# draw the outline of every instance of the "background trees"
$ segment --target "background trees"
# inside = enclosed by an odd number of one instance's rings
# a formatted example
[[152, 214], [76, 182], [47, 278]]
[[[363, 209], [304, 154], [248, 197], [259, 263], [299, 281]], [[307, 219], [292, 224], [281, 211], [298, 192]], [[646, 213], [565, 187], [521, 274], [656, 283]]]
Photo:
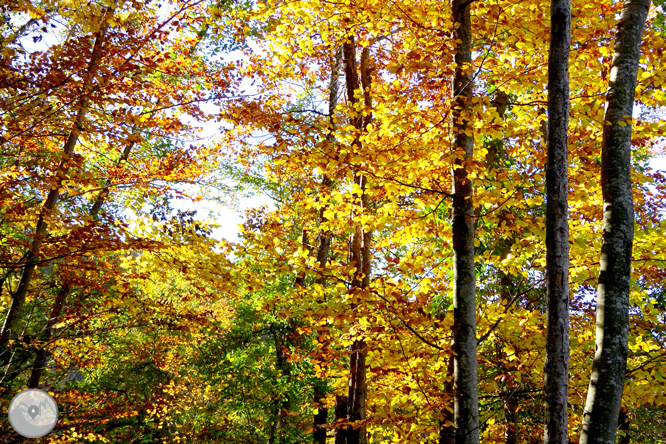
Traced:
[[[478, 371], [479, 435], [482, 442], [537, 442], [543, 437], [543, 365], [546, 349], [546, 207], [545, 202], [547, 91], [548, 2], [474, 2], [469, 17], [471, 67], [465, 66], [451, 4], [433, 1], [336, 3], [299, 1], [243, 4], [222, 2], [96, 3], [78, 9], [66, 2], [21, 3], [3, 6], [0, 103], [2, 107], [1, 212], [2, 307], [7, 314], [28, 266], [34, 267], [22, 307], [6, 334], [1, 382], [5, 399], [29, 384], [49, 388], [62, 407], [63, 419], [51, 438], [66, 441], [302, 442], [321, 438], [323, 428], [330, 442], [445, 442], [454, 435], [453, 400], [466, 392], [454, 383], [454, 278], [454, 165], [474, 183], [474, 198], [463, 200], [466, 227], [474, 230], [474, 296]], [[573, 1], [569, 128], [570, 328], [569, 440], [578, 439], [594, 346], [594, 296], [602, 240], [601, 145], [612, 42], [621, 5]], [[629, 346], [622, 432], [648, 441], [635, 426], [663, 409], [663, 235], [664, 177], [648, 168], [648, 160], [663, 150], [663, 37], [657, 8], [647, 18], [638, 69], [636, 116], [623, 122], [632, 125], [631, 174], [635, 203], [633, 278], [629, 283]], [[216, 240], [215, 224], [203, 214], [205, 200], [233, 195], [227, 172], [243, 186], [271, 194], [275, 207], [248, 211], [239, 243]], [[351, 376], [367, 381], [362, 399], [341, 415]], [[455, 71], [467, 80], [465, 109], [456, 108]], [[365, 355], [364, 375], [350, 371], [350, 358]], [[460, 138], [476, 147], [461, 158], [455, 147]], [[326, 413], [325, 426], [315, 428], [315, 415]], [[46, 202], [54, 192], [59, 197], [51, 209]], [[77, 143], [65, 154], [66, 143], [74, 137]], [[49, 229], [38, 231], [40, 216]]]

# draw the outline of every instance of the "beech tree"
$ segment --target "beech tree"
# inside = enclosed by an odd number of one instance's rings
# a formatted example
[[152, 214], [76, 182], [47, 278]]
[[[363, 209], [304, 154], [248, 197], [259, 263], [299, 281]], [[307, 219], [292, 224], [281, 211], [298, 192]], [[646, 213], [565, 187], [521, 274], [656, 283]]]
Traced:
[[634, 204], [631, 175], [632, 135], [632, 120], [642, 37], [650, 5], [650, 0], [626, 0], [623, 5], [614, 45], [603, 124], [601, 179], [603, 198], [603, 237], [597, 293], [597, 315], [595, 353], [583, 420], [580, 442], [584, 444], [593, 443], [615, 444], [627, 363], [629, 319], [629, 300], [634, 230]]
[[457, 40], [455, 60], [456, 66], [453, 91], [454, 101], [454, 136], [453, 147], [457, 156], [454, 164], [452, 233], [453, 253], [453, 335], [455, 398], [455, 444], [474, 444], [479, 442], [478, 388], [476, 320], [476, 278], [474, 244], [474, 195], [472, 182], [469, 177], [468, 162], [473, 156], [474, 144], [472, 116], [472, 101], [474, 85], [472, 62], [471, 2], [455, 0], [452, 3], [452, 16], [454, 25], [453, 38]]
[[546, 241], [547, 307], [546, 354], [544, 367], [545, 387], [545, 425], [544, 444], [568, 444], [568, 420], [569, 338], [569, 274], [568, 179], [568, 157], [569, 83], [569, 61], [571, 6], [569, 0], [552, 0], [551, 5], [551, 27], [548, 66], [548, 120], [546, 182]]

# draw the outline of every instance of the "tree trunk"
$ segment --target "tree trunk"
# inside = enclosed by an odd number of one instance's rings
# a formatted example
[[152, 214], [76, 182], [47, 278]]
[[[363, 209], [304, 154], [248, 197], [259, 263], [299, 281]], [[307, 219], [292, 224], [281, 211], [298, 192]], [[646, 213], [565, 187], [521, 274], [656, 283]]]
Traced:
[[[438, 444], [455, 444], [455, 437], [454, 414], [453, 409], [446, 406], [443, 410], [443, 417], [440, 423], [440, 430]], [[447, 366], [447, 381], [445, 385], [445, 393], [451, 396], [446, 402], [454, 401], [454, 359], [452, 355], [449, 359], [449, 362]]]
[[[316, 444], [326, 444], [326, 428], [321, 427], [327, 423], [328, 415], [328, 410], [323, 403], [326, 392], [324, 389], [324, 381], [317, 380], [314, 385], [313, 401], [317, 411], [313, 418], [313, 442]], [[340, 47], [332, 59], [331, 76], [329, 87], [329, 131], [326, 137], [327, 142], [333, 143], [335, 139], [333, 133], [335, 127], [334, 116], [334, 111], [337, 105], [339, 89], [339, 71], [342, 58], [342, 52]], [[319, 242], [316, 255], [318, 268], [321, 273], [317, 279], [317, 283], [323, 287], [326, 287], [326, 278], [325, 271], [327, 264], [330, 250], [331, 240], [331, 233], [320, 229]], [[328, 176], [324, 175], [321, 186], [325, 189], [331, 187], [332, 181]], [[320, 209], [319, 216], [319, 224], [326, 222], [325, 212], [328, 207], [324, 206]], [[346, 416], [346, 406], [345, 408], [345, 418]]]
[[568, 277], [569, 255], [568, 198], [568, 158], [569, 76], [568, 70], [569, 60], [571, 11], [570, 0], [551, 0], [551, 37], [548, 67], [548, 123], [546, 179], [546, 241], [547, 303], [546, 356], [544, 367], [545, 389], [545, 423], [544, 444], [568, 444], [567, 424], [569, 341], [569, 292]]
[[454, 80], [454, 149], [461, 156], [456, 159], [453, 174], [454, 189], [452, 223], [453, 249], [453, 289], [454, 323], [453, 327], [454, 349], [455, 412], [456, 444], [479, 444], [478, 380], [477, 361], [474, 231], [473, 184], [468, 177], [467, 162], [473, 158], [473, 127], [471, 119], [473, 87], [472, 62], [472, 43], [470, 9], [470, 2], [465, 0], [454, 0], [452, 4], [454, 26], [453, 39], [459, 41], [455, 58], [456, 68]]
[[[276, 408], [271, 409], [274, 416], [271, 426], [270, 439], [271, 443], [280, 442], [275, 439], [280, 437], [280, 432], [284, 427], [283, 417], [287, 416], [291, 408], [291, 400], [288, 394], [277, 393], [275, 398], [270, 404]], [[281, 375], [291, 378], [291, 365], [288, 361], [284, 349], [282, 334], [271, 327], [274, 342], [276, 362], [276, 368]]]
[[314, 389], [314, 404], [317, 409], [317, 412], [314, 417], [313, 426], [313, 444], [326, 444], [326, 436], [327, 432], [325, 427], [321, 427], [327, 423], [328, 415], [328, 410], [323, 403], [325, 392], [319, 385], [315, 384]]
[[628, 347], [628, 328], [629, 298], [634, 217], [631, 181], [631, 122], [642, 36], [651, 0], [625, 0], [621, 14], [615, 44], [606, 103], [602, 148], [601, 180], [603, 199], [603, 236], [597, 294], [596, 348], [582, 425], [580, 444], [615, 444], [625, 376]]
[[[64, 179], [60, 178], [56, 187], [50, 190], [40, 212], [35, 228], [33, 240], [26, 255], [25, 262], [17, 289], [12, 293], [12, 301], [0, 334], [0, 349], [4, 349], [0, 353], [4, 354], [12, 336], [12, 331], [22, 313], [27, 293], [39, 260], [40, 251], [43, 240], [48, 231], [47, 218], [57, 205], [60, 195], [59, 188]], [[66, 165], [78, 142], [80, 133], [84, 130], [83, 122], [88, 109], [89, 102], [88, 95], [101, 54], [101, 48], [106, 30], [106, 26], [102, 26], [95, 37], [90, 61], [83, 85], [77, 113], [74, 123], [74, 127], [68, 136], [63, 147], [63, 156], [57, 169], [58, 173], [67, 171]]]
[[618, 430], [622, 431], [622, 435], [617, 443], [621, 444], [630, 444], [631, 440], [629, 433], [630, 429], [629, 416], [627, 410], [621, 407], [619, 418], [619, 423]]
[[[31, 374], [28, 383], [29, 388], [38, 388], [50, 353], [48, 350], [47, 345], [53, 334], [53, 328], [59, 320], [60, 314], [65, 303], [70, 290], [68, 285], [64, 285], [56, 297], [53, 307], [44, 332], [44, 346], [37, 351]], [[110, 189], [111, 181], [107, 180], [104, 187], [98, 195], [91, 208], [90, 213], [93, 218], [97, 218], [100, 210], [107, 199]], [[133, 142], [126, 145], [117, 162], [118, 166], [127, 161], [135, 143]]]
[[[517, 411], [518, 407], [518, 400], [515, 393], [516, 389], [511, 387], [505, 382], [501, 382], [501, 388], [505, 421], [505, 444], [518, 444], [519, 440]], [[504, 308], [504, 313], [508, 312], [513, 302], [511, 289], [516, 285], [512, 276], [500, 270], [500, 300], [501, 304]], [[503, 246], [504, 250], [501, 255], [504, 260], [509, 255], [509, 249], [515, 239], [511, 236]], [[500, 342], [498, 342], [498, 351], [500, 355], [500, 361], [507, 361], [508, 354]], [[517, 370], [516, 365], [510, 365], [502, 364], [503, 370], [506, 374], [511, 374]]]
[[[336, 396], [335, 413], [335, 424], [340, 426], [340, 423], [346, 422], [348, 413], [348, 400], [346, 396], [340, 396]], [[335, 444], [347, 444], [347, 430], [346, 426], [342, 426], [335, 429]]]
[[65, 303], [67, 296], [69, 293], [69, 288], [67, 285], [63, 285], [56, 296], [51, 313], [44, 331], [42, 347], [38, 349], [28, 383], [28, 388], [38, 388], [39, 386], [43, 371], [46, 365], [49, 353], [47, 348], [53, 334], [53, 328], [60, 318], [60, 314]]
[[[518, 400], [512, 388], [505, 382], [500, 383], [504, 415], [504, 426], [505, 444], [518, 444], [519, 438], [518, 416], [516, 412], [518, 407]], [[515, 278], [500, 268], [498, 274], [500, 289], [500, 304], [503, 308], [503, 312], [507, 314], [514, 301], [512, 289], [516, 286]], [[485, 161], [487, 169], [499, 169], [498, 161], [504, 154], [504, 140], [502, 138], [490, 141]], [[509, 97], [505, 92], [498, 90], [492, 99], [492, 104], [500, 118], [504, 120], [509, 102]], [[501, 239], [494, 249], [503, 260], [507, 259], [511, 246], [516, 242], [516, 235], [514, 231], [510, 236]], [[500, 340], [497, 344], [497, 349], [499, 357], [498, 362], [507, 362], [508, 355]], [[516, 367], [512, 365], [508, 367], [502, 363], [502, 371], [506, 374], [510, 374], [516, 371]], [[499, 213], [500, 220], [504, 220], [509, 213], [508, 209], [502, 208]]]
[[[357, 339], [352, 345], [350, 360], [349, 393], [348, 398], [348, 421], [354, 425], [349, 429], [347, 436], [347, 444], [367, 444], [367, 432], [365, 423], [366, 415], [367, 382], [366, 371], [367, 344], [364, 339]], [[356, 60], [354, 40], [352, 36], [348, 41], [343, 44], [343, 52], [348, 101], [355, 110], [358, 102], [354, 95], [355, 91], [362, 87], [365, 107], [371, 107], [370, 88], [369, 48], [364, 48], [361, 58], [361, 75], [362, 85], [360, 84]], [[352, 241], [352, 260], [356, 265], [356, 270], [353, 277], [350, 291], [353, 299], [357, 294], [362, 294], [369, 284], [371, 271], [370, 262], [370, 254], [371, 232], [364, 230], [359, 222], [355, 222], [356, 226]], [[372, 118], [370, 113], [364, 118], [361, 112], [357, 111], [357, 115], [352, 118], [352, 124], [357, 132], [353, 145], [359, 152], [361, 148], [360, 135]], [[369, 199], [366, 193], [367, 179], [363, 174], [354, 173], [355, 180], [361, 191], [359, 210], [359, 215], [368, 210]], [[359, 304], [353, 303], [352, 310], [356, 309]]]
[[515, 395], [515, 394], [507, 390], [503, 393], [506, 397], [504, 400], [505, 427], [505, 444], [519, 444], [518, 421], [517, 409], [518, 407], [518, 400]]

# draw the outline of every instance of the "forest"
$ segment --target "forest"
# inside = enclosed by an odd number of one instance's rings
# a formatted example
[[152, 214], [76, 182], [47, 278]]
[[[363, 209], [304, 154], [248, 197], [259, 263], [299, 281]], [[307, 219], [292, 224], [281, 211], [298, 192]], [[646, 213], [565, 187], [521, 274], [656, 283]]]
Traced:
[[[52, 433], [29, 442], [59, 443], [387, 444], [666, 443], [666, 171], [657, 167], [666, 153], [666, 5], [660, 0], [5, 0], [0, 5], [0, 392], [2, 402], [1, 443], [26, 442], [6, 420], [9, 401], [27, 387], [46, 390], [56, 399], [60, 417]], [[243, 219], [237, 230], [222, 228], [238, 211]]]

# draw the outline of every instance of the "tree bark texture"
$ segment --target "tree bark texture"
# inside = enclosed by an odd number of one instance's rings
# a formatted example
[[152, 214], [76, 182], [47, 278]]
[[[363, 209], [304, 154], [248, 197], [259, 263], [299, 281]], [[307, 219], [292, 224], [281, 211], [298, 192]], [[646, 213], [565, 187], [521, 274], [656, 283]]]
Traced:
[[631, 124], [642, 36], [651, 0], [625, 0], [618, 25], [606, 102], [602, 147], [601, 179], [603, 200], [603, 236], [597, 292], [597, 310], [595, 354], [584, 413], [580, 444], [615, 444], [626, 369], [628, 346], [628, 316], [634, 217], [631, 177]]
[[454, 316], [453, 332], [454, 344], [454, 378], [455, 392], [454, 413], [456, 433], [455, 444], [479, 444], [478, 380], [477, 359], [474, 232], [473, 184], [468, 176], [467, 161], [473, 157], [473, 141], [471, 116], [473, 89], [471, 21], [470, 16], [470, 2], [463, 0], [453, 0], [452, 9], [455, 26], [452, 39], [459, 41], [456, 49], [455, 60], [457, 65], [454, 78], [454, 108], [453, 113], [454, 149], [461, 156], [456, 159], [453, 174], [454, 189], [452, 222], [453, 250], [453, 294]]
[[546, 179], [546, 246], [547, 298], [546, 357], [544, 366], [545, 390], [545, 423], [544, 444], [568, 444], [568, 415], [567, 410], [568, 392], [569, 336], [569, 289], [568, 278], [569, 256], [568, 199], [568, 150], [569, 86], [569, 64], [571, 9], [570, 0], [551, 0], [551, 36], [548, 66], [548, 123]]
[[[0, 334], [0, 349], [6, 349], [13, 334], [13, 330], [22, 313], [26, 297], [35, 271], [39, 262], [40, 250], [44, 239], [48, 233], [47, 217], [53, 212], [59, 200], [60, 194], [59, 188], [64, 179], [59, 179], [57, 184], [49, 192], [42, 206], [34, 232], [34, 237], [25, 258], [25, 262], [18, 285], [12, 296], [12, 300]], [[95, 37], [90, 61], [83, 84], [77, 113], [74, 123], [74, 127], [69, 134], [63, 147], [63, 155], [57, 170], [60, 173], [66, 173], [69, 160], [78, 142], [80, 133], [84, 130], [83, 123], [89, 107], [89, 100], [88, 96], [98, 63], [102, 55], [102, 46], [107, 26], [103, 26]]]

